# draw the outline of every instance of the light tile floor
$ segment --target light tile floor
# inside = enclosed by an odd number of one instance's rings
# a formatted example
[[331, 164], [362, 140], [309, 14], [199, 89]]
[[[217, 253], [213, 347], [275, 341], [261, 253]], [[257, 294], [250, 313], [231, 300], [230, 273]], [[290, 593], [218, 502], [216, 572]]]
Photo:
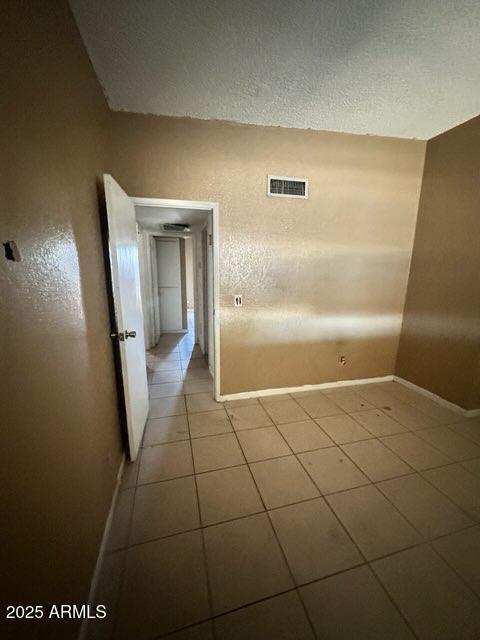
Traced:
[[151, 410], [139, 459], [126, 467], [96, 601], [108, 605], [108, 617], [89, 626], [89, 639], [152, 640], [165, 637], [174, 640], [321, 640], [480, 639], [480, 419], [466, 419], [394, 382], [220, 404], [212, 400], [212, 381], [199, 349], [190, 335], [163, 335], [158, 346], [148, 354]]

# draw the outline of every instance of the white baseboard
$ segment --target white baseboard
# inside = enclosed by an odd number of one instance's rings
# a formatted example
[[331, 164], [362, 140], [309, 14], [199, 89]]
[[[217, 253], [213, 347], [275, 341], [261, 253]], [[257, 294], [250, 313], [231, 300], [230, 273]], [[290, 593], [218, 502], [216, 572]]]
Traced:
[[230, 394], [220, 395], [216, 398], [218, 402], [255, 398], [259, 397], [277, 395], [300, 392], [326, 389], [340, 387], [346, 387], [356, 385], [371, 384], [392, 381], [394, 376], [388, 375], [383, 377], [367, 378], [352, 380], [344, 380], [333, 382], [324, 383], [312, 385], [306, 385], [294, 387], [267, 389]]
[[480, 415], [480, 409], [468, 410], [445, 399], [409, 381], [394, 375], [393, 380], [427, 397], [441, 405], [465, 417], [474, 417]]
[[[100, 577], [107, 546], [114, 513], [121, 483], [125, 461], [125, 455], [124, 453], [117, 474], [116, 483], [108, 515], [105, 524], [94, 570], [90, 586], [87, 604], [94, 606], [94, 600]], [[78, 640], [85, 640], [87, 632], [88, 618], [83, 618], [79, 633]]]

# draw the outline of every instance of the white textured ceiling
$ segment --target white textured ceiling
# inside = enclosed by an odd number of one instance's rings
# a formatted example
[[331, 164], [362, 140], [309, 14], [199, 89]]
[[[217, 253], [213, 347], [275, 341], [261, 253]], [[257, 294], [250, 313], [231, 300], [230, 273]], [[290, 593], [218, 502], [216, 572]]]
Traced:
[[71, 0], [71, 5], [95, 69], [112, 109], [156, 114], [230, 120], [247, 123], [426, 139], [480, 114], [480, 0], [214, 0]]

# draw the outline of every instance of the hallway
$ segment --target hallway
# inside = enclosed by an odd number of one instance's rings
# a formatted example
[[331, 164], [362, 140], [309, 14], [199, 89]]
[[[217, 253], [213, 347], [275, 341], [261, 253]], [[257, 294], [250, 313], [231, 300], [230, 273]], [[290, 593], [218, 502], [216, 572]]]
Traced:
[[480, 633], [480, 454], [479, 419], [466, 419], [399, 384], [392, 382], [219, 403], [212, 400], [212, 379], [190, 329], [188, 335], [162, 335], [158, 346], [148, 354], [150, 413], [139, 459], [125, 469], [97, 600], [107, 604], [107, 620], [91, 622], [88, 639], [151, 640], [165, 636], [177, 640], [263, 640], [350, 639], [477, 638]]

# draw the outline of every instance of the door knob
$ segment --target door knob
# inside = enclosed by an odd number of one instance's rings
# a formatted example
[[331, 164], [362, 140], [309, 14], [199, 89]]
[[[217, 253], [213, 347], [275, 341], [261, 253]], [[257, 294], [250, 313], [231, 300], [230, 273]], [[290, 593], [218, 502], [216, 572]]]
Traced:
[[125, 339], [131, 338], [135, 338], [136, 336], [136, 331], [132, 330], [134, 331], [126, 331], [125, 334]]
[[109, 336], [113, 339], [117, 339], [120, 341], [124, 341], [125, 339], [125, 334], [122, 332], [112, 332]]

